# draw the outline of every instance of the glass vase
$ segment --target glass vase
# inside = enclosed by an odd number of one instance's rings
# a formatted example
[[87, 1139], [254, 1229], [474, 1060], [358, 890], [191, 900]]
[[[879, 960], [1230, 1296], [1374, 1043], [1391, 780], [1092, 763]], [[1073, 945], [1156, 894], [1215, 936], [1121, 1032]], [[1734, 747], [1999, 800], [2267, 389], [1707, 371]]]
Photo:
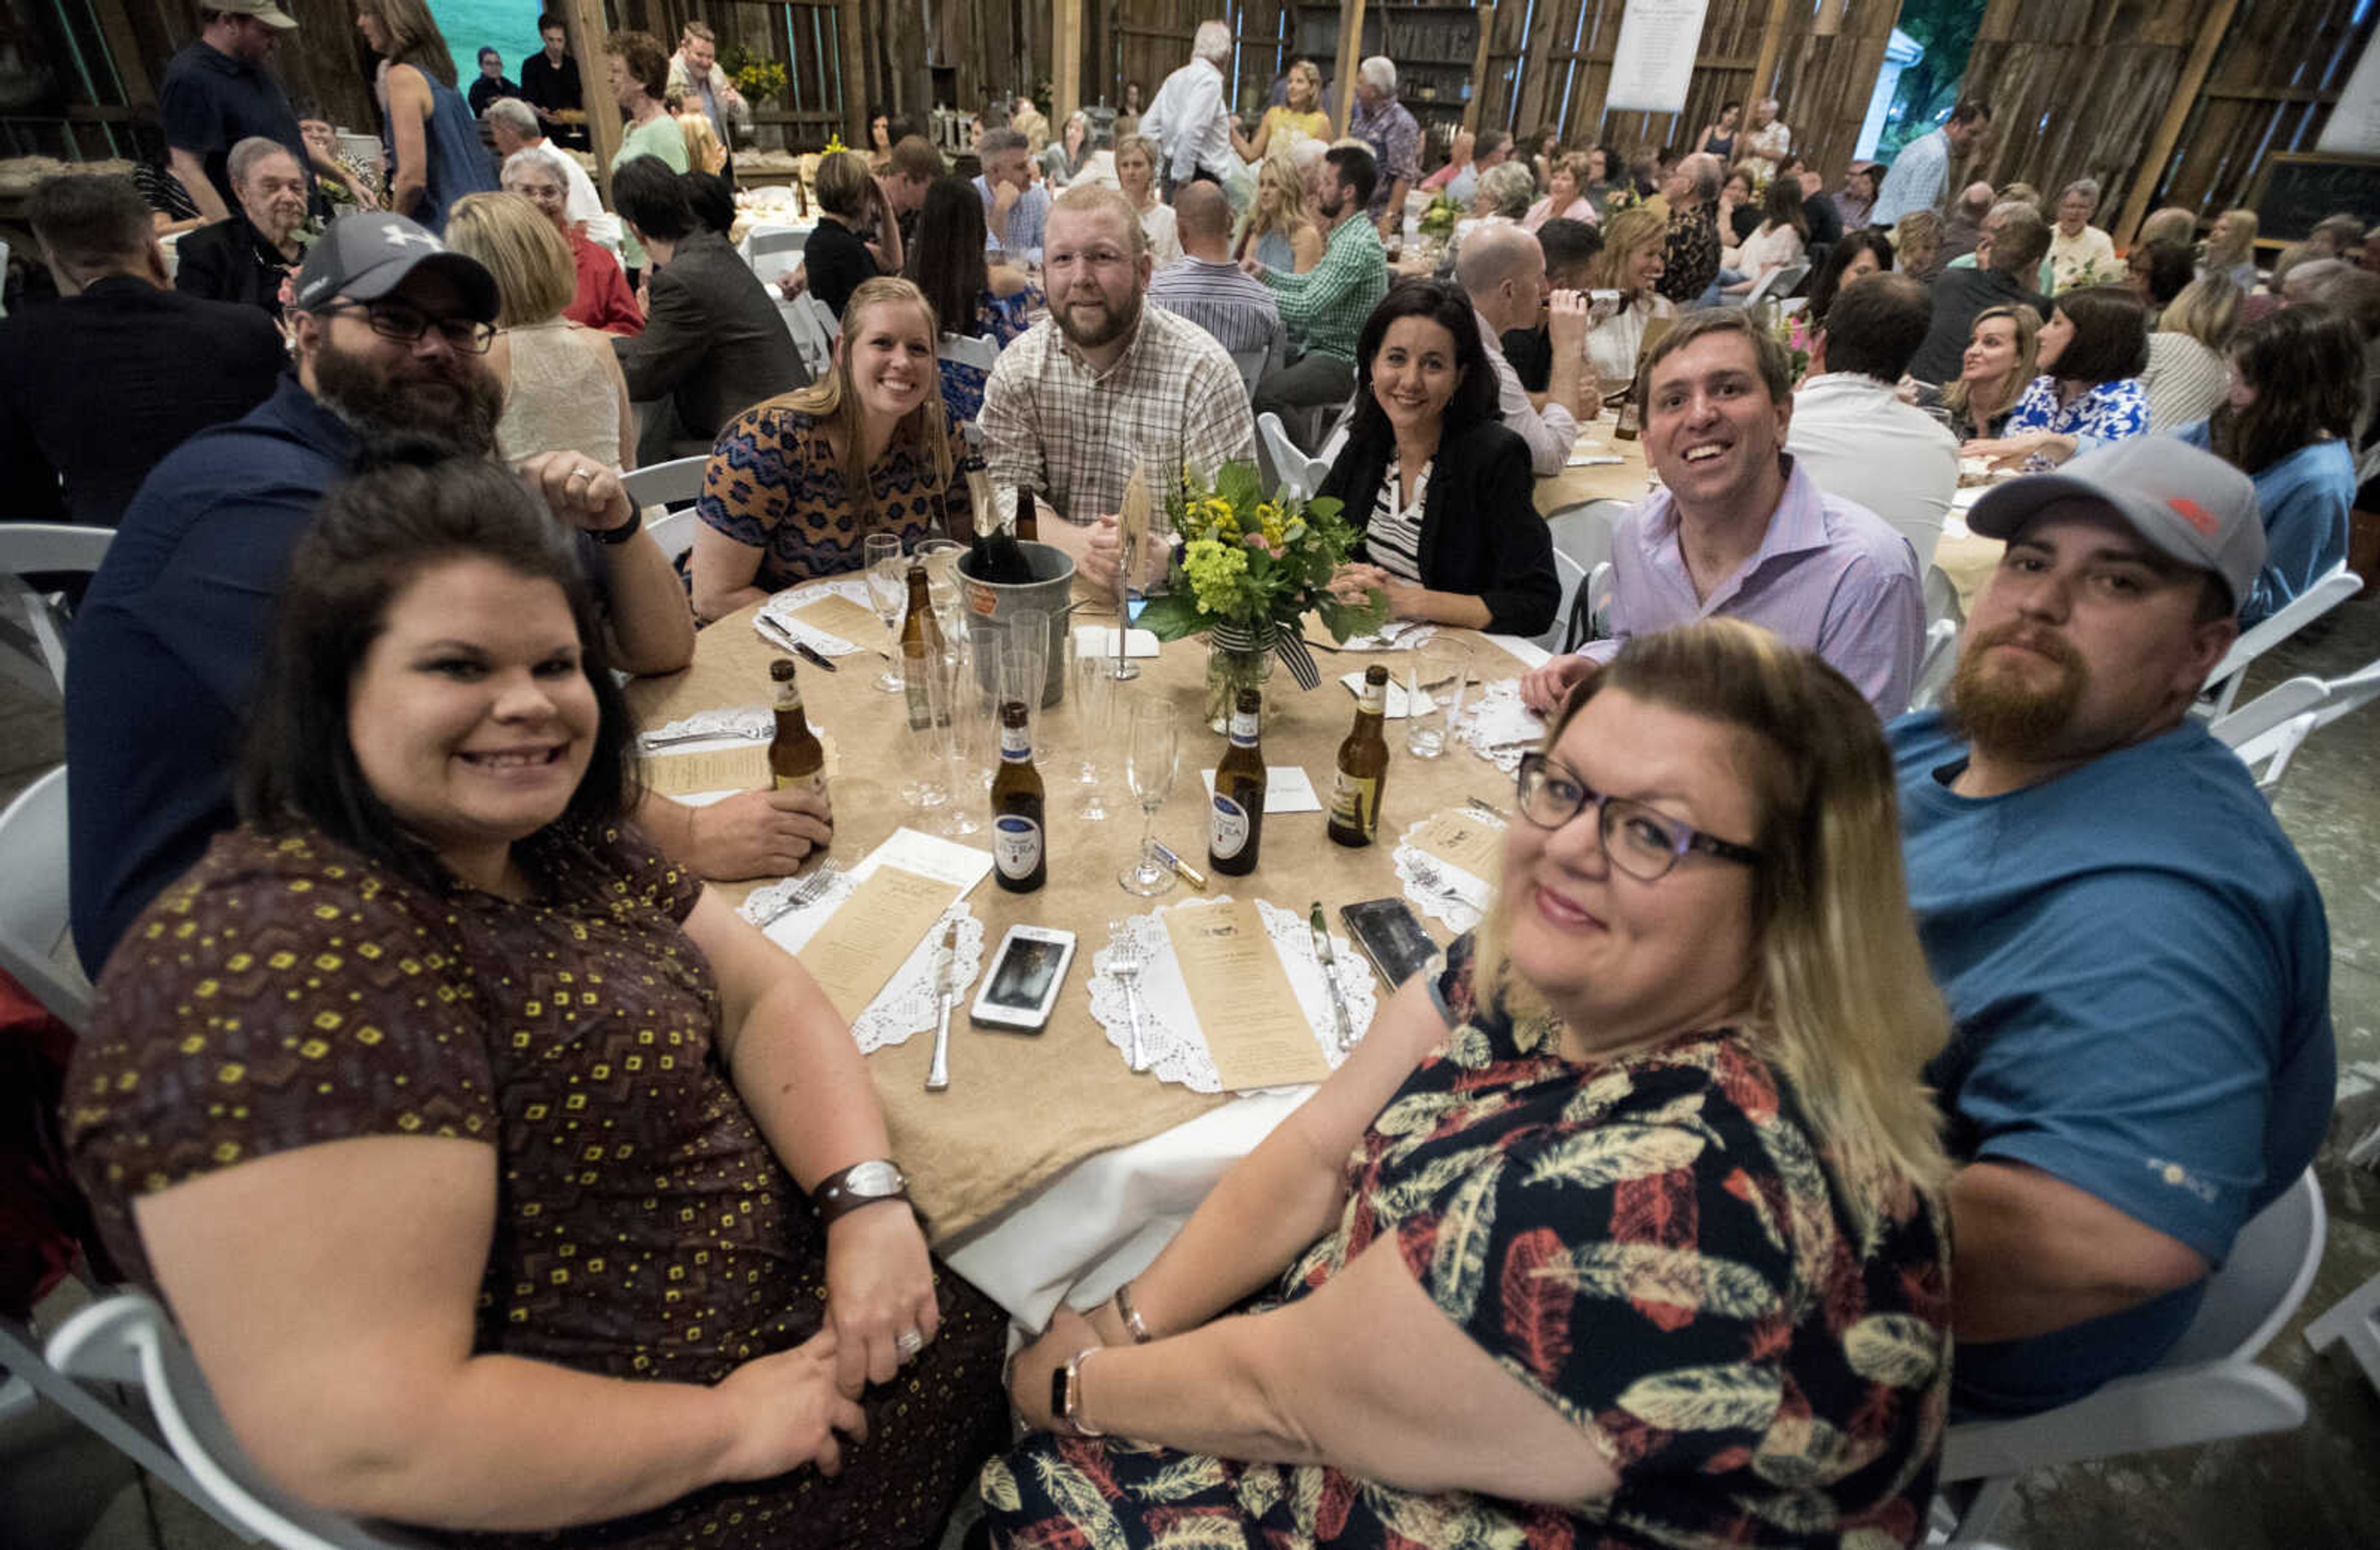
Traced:
[[1239, 689], [1248, 686], [1262, 690], [1271, 676], [1274, 660], [1272, 628], [1266, 626], [1249, 628], [1219, 625], [1209, 629], [1207, 679], [1207, 721], [1211, 732], [1227, 733]]

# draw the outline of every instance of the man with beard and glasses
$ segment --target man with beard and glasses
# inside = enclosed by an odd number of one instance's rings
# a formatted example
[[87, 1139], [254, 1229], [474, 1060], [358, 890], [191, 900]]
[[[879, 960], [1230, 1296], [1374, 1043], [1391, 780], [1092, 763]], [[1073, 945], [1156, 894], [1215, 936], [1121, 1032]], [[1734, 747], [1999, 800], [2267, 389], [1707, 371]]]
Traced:
[[2181, 1335], [2242, 1224], [2292, 1184], [2314, 1156], [2333, 1103], [2335, 1052], [2329, 1012], [2327, 923], [2314, 883], [2239, 759], [2187, 713], [2201, 685], [2237, 636], [2235, 614], [2264, 563], [2265, 537], [2249, 478], [2211, 454], [2167, 439], [2142, 438], [2082, 454], [2060, 472], [2010, 482], [1984, 496], [1968, 521], [2008, 549], [1970, 616], [1947, 711], [1913, 714], [1888, 729], [1898, 765], [1910, 900], [1956, 1029], [1930, 1069], [1960, 1168], [1949, 1190], [1956, 1241], [1954, 1405], [1976, 1414], [2025, 1413], [2069, 1402], [2157, 1361]]
[[1795, 409], [1791, 364], [1783, 346], [1741, 308], [1689, 312], [1654, 345], [1645, 364], [1644, 446], [1663, 487], [1627, 511], [1612, 538], [1614, 588], [1608, 634], [1578, 653], [1556, 656], [1522, 678], [1522, 699], [1542, 715], [1557, 710], [1571, 689], [1610, 660], [1628, 638], [1712, 616], [1742, 618], [1815, 653], [1852, 683], [1884, 719], [1906, 709], [1924, 631], [1924, 601], [1916, 559], [1910, 542], [1869, 509], [1823, 490], [1801, 460], [1783, 451]]
[[[490, 273], [407, 218], [383, 213], [352, 215], [331, 224], [299, 270], [288, 319], [296, 369], [245, 418], [199, 433], [159, 463], [133, 499], [78, 614], [65, 719], [76, 793], [70, 818], [70, 892], [74, 938], [83, 963], [95, 975], [127, 924], [235, 820], [230, 783], [250, 675], [269, 643], [276, 598], [292, 551], [324, 494], [370, 441], [432, 438], [459, 456], [491, 456], [504, 390], [486, 364], [499, 298]], [[634, 672], [674, 672], [692, 660], [693, 626], [683, 588], [610, 472], [565, 452], [531, 459], [521, 469], [561, 519], [581, 529], [584, 553], [603, 592], [616, 665]], [[667, 804], [639, 816], [661, 842], [698, 869], [721, 853], [695, 844], [691, 811]], [[705, 820], [718, 829], [759, 820], [749, 813]]]
[[[1032, 489], [1042, 510], [1061, 520], [1041, 523], [1040, 537], [1075, 555], [1087, 581], [1112, 587], [1120, 567], [1115, 514], [1135, 466], [1145, 466], [1152, 496], [1159, 498], [1184, 468], [1209, 479], [1225, 461], [1255, 458], [1254, 423], [1238, 370], [1223, 346], [1196, 323], [1144, 301], [1153, 267], [1140, 222], [1124, 197], [1111, 188], [1077, 184], [1054, 201], [1046, 230], [1047, 315], [1002, 350], [987, 383], [980, 418], [988, 477], [1005, 513], [1021, 487]], [[1160, 515], [1142, 560], [1148, 574], [1162, 574], [1168, 539]]]

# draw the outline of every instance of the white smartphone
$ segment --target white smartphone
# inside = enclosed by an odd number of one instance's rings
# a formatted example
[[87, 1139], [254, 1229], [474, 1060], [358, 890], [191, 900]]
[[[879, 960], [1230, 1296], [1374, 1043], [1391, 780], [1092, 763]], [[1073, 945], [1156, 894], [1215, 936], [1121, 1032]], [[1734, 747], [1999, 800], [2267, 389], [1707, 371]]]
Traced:
[[1019, 925], [1010, 927], [999, 946], [990, 969], [970, 1011], [971, 1021], [978, 1025], [1018, 1032], [1038, 1033], [1044, 1028], [1061, 991], [1075, 945], [1075, 934], [1057, 927]]

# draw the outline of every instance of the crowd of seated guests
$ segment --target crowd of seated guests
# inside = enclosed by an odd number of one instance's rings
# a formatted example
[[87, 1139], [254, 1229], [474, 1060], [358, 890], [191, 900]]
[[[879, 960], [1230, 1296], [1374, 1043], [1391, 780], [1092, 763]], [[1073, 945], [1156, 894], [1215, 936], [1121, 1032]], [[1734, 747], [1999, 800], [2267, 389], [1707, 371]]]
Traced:
[[[2155, 1360], [2183, 1326], [2241, 1224], [2306, 1166], [2332, 1081], [2321, 902], [2268, 807], [2186, 713], [2236, 635], [2345, 560], [2380, 312], [2368, 248], [2346, 217], [2257, 273], [2255, 215], [2158, 212], [2119, 271], [2089, 178], [2037, 192], [1910, 189], [1861, 167], [1831, 198], [1761, 103], [1755, 134], [1722, 117], [1695, 151], [1609, 181], [1613, 151], [1562, 152], [1558, 136], [1462, 141], [1443, 181], [1469, 216], [1451, 279], [1392, 281], [1375, 220], [1382, 166], [1365, 140], [1324, 148], [1318, 70], [1232, 143], [1245, 186], [1171, 178], [1165, 147], [1079, 114], [1037, 155], [1049, 125], [1003, 104], [972, 187], [888, 121], [868, 157], [820, 164], [819, 221], [783, 292], [730, 246], [735, 200], [649, 79], [651, 40], [609, 39], [615, 97], [633, 117], [613, 197], [643, 292], [575, 204], [584, 176], [523, 103], [488, 103], [504, 192], [441, 180], [438, 42], [416, 0], [371, 0], [399, 192], [444, 234], [393, 215], [336, 221], [310, 245], [309, 165], [269, 138], [224, 156], [228, 218], [188, 235], [165, 292], [147, 209], [129, 184], [61, 178], [35, 196], [42, 260], [67, 298], [0, 326], [0, 454], [14, 512], [113, 524], [124, 536], [81, 606], [70, 748], [76, 935], [101, 1004], [79, 1069], [91, 1099], [68, 1112], [109, 1242], [172, 1301], [245, 1444], [302, 1496], [446, 1530], [559, 1531], [586, 1544], [738, 1522], [785, 1525], [784, 1543], [927, 1544], [1003, 1438], [998, 1311], [931, 1259], [898, 1202], [834, 1209], [834, 1181], [891, 1149], [847, 1032], [799, 966], [758, 943], [701, 879], [783, 875], [828, 841], [822, 794], [757, 793], [694, 810], [638, 789], [612, 672], [683, 666], [698, 624], [856, 568], [868, 536], [966, 537], [990, 490], [1031, 490], [1044, 526], [1094, 585], [1113, 585], [1123, 489], [1151, 470], [1257, 458], [1253, 411], [1283, 410], [1302, 441], [1343, 422], [1320, 493], [1338, 499], [1362, 540], [1332, 587], [1393, 618], [1533, 636], [1553, 624], [1561, 590], [1535, 480], [1561, 474], [1581, 424], [1634, 383], [1656, 490], [1620, 519], [1606, 636], [1522, 680], [1546, 742], [1522, 762], [1502, 880], [1479, 930], [1397, 993], [1365, 1045], [1111, 1304], [1062, 1311], [1013, 1364], [1016, 1409], [1036, 1429], [980, 1475], [998, 1544], [1050, 1544], [1082, 1527], [1096, 1497], [1154, 1533], [1161, 1511], [1287, 1531], [1305, 1496], [1380, 1528], [1564, 1542], [1632, 1516], [1674, 1537], [1713, 1532], [1778, 1505], [1774, 1469], [1793, 1452], [1795, 1508], [1905, 1543], [1921, 1527], [1945, 1417], [2038, 1411]], [[650, 1254], [711, 1256], [697, 1297], [736, 1283], [705, 1350], [657, 1359], [650, 1278], [599, 1285], [600, 1339], [511, 1293], [517, 1263], [617, 1228], [496, 1169], [545, 1138], [487, 1094], [514, 1080], [565, 1083], [491, 1037], [534, 960], [601, 975], [626, 1004], [716, 1057], [632, 1114], [572, 1122], [660, 1138], [698, 1123], [776, 1208], [767, 1258], [698, 1229], [659, 1230]], [[344, 914], [342, 942], [436, 944], [432, 978], [395, 991], [332, 971], [295, 998], [242, 981], [271, 1039], [332, 1003], [364, 1007], [405, 1035], [340, 1058], [355, 1101], [311, 1102], [300, 1082], [236, 1109], [171, 1102], [239, 1050], [188, 1048], [194, 986], [226, 983], [230, 937]], [[1514, 1156], [1648, 1146], [1645, 1177], [1699, 1205], [1674, 1251], [1805, 1314], [1787, 1327], [1706, 1303], [1647, 1323], [1627, 1298], [1529, 1290], [1542, 1265], [1588, 1264], [1644, 1229], [1625, 1186], [1574, 1187]], [[2007, 555], [1974, 601], [1945, 710], [1904, 717], [1924, 642], [1922, 578], [1961, 458], [2061, 479], [2016, 478], [1968, 518]], [[642, 530], [619, 474], [663, 454], [708, 459], [683, 577]], [[1808, 1414], [1722, 1416], [1673, 1392], [1686, 1373], [1757, 1361]], [[1815, 259], [1801, 336], [1806, 372], [1755, 316], [1724, 303]], [[480, 804], [419, 771], [434, 758], [552, 757], [552, 772]], [[841, 320], [831, 369], [810, 383], [777, 309], [805, 287]], [[270, 1397], [343, 1361], [351, 1411], [310, 1425]], [[1452, 1219], [1415, 1181], [1463, 1191], [1490, 1228], [1463, 1254], [1431, 1249]], [[1785, 1246], [1749, 1216], [1743, 1179], [1792, 1205], [1818, 1239]], [[419, 1206], [366, 1242], [335, 1207], [360, 1189]], [[394, 1141], [411, 1089], [451, 1115], [440, 1151]], [[1809, 923], [1861, 922], [1863, 958], [1840, 963]], [[1808, 1452], [1808, 1423], [1857, 1425], [1867, 1451]], [[1708, 1139], [1672, 1156], [1666, 1127], [1687, 1095]], [[1579, 957], [1590, 916], [1630, 950], [1605, 965]], [[2143, 1180], [2144, 1155], [2193, 1158], [2184, 1188]], [[1402, 1122], [1460, 1091], [1468, 1120], [1453, 1130]], [[939, 359], [949, 335], [990, 341], [997, 364]], [[45, 364], [110, 363], [86, 389]], [[1860, 1342], [1890, 1320], [1888, 1374]]]

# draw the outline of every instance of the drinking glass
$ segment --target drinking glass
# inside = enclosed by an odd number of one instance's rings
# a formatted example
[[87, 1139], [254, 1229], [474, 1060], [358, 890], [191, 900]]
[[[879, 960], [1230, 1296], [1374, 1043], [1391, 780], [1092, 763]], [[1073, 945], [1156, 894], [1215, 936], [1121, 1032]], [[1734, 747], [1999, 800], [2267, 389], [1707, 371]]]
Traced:
[[998, 764], [1001, 734], [1000, 702], [1005, 687], [1006, 656], [1011, 629], [1005, 623], [970, 618], [954, 668], [952, 696], [953, 721], [965, 718], [959, 775], [953, 776], [953, 792], [972, 802], [977, 793], [988, 793]]
[[900, 744], [902, 754], [900, 795], [911, 807], [932, 811], [955, 806], [950, 776], [951, 698], [947, 669], [936, 654], [929, 653], [921, 665], [929, 713], [924, 727], [912, 726], [904, 718]]
[[927, 567], [929, 600], [945, 637], [954, 636], [960, 628], [962, 596], [957, 566], [959, 558], [967, 551], [966, 546], [950, 539], [932, 539], [920, 543], [915, 552], [924, 559]]
[[955, 839], [977, 834], [983, 829], [969, 777], [977, 741], [990, 732], [981, 717], [972, 712], [973, 672], [967, 645], [956, 637], [949, 637], [942, 651], [933, 656], [929, 688], [934, 709], [935, 763], [946, 798], [936, 817], [933, 832]]
[[1171, 890], [1174, 880], [1171, 869], [1158, 859], [1152, 847], [1154, 815], [1171, 796], [1178, 760], [1178, 727], [1172, 707], [1161, 701], [1142, 696], [1132, 705], [1128, 725], [1126, 760], [1127, 781], [1145, 815], [1138, 860], [1120, 876], [1120, 883], [1129, 893], [1150, 898]]
[[[1417, 758], [1439, 757], [1455, 733], [1471, 664], [1468, 653], [1459, 642], [1435, 635], [1408, 654], [1406, 739], [1407, 752]], [[1430, 708], [1420, 708], [1426, 701]]]
[[908, 591], [900, 539], [896, 534], [870, 534], [864, 539], [863, 553], [870, 603], [887, 632], [887, 668], [875, 683], [880, 691], [891, 694], [905, 694], [906, 684], [900, 670], [901, 657], [899, 636]]
[[1048, 653], [1050, 631], [1049, 613], [1039, 610], [1019, 610], [1008, 618], [1008, 639], [1003, 657], [1005, 671], [1003, 694], [1026, 705], [1029, 730], [1038, 757], [1041, 748], [1042, 702], [1047, 684]]
[[1075, 635], [1068, 633], [1078, 758], [1072, 781], [1082, 788], [1075, 810], [1075, 817], [1097, 822], [1108, 817], [1098, 763], [1107, 744], [1115, 694], [1112, 662], [1103, 652], [1077, 649]]

